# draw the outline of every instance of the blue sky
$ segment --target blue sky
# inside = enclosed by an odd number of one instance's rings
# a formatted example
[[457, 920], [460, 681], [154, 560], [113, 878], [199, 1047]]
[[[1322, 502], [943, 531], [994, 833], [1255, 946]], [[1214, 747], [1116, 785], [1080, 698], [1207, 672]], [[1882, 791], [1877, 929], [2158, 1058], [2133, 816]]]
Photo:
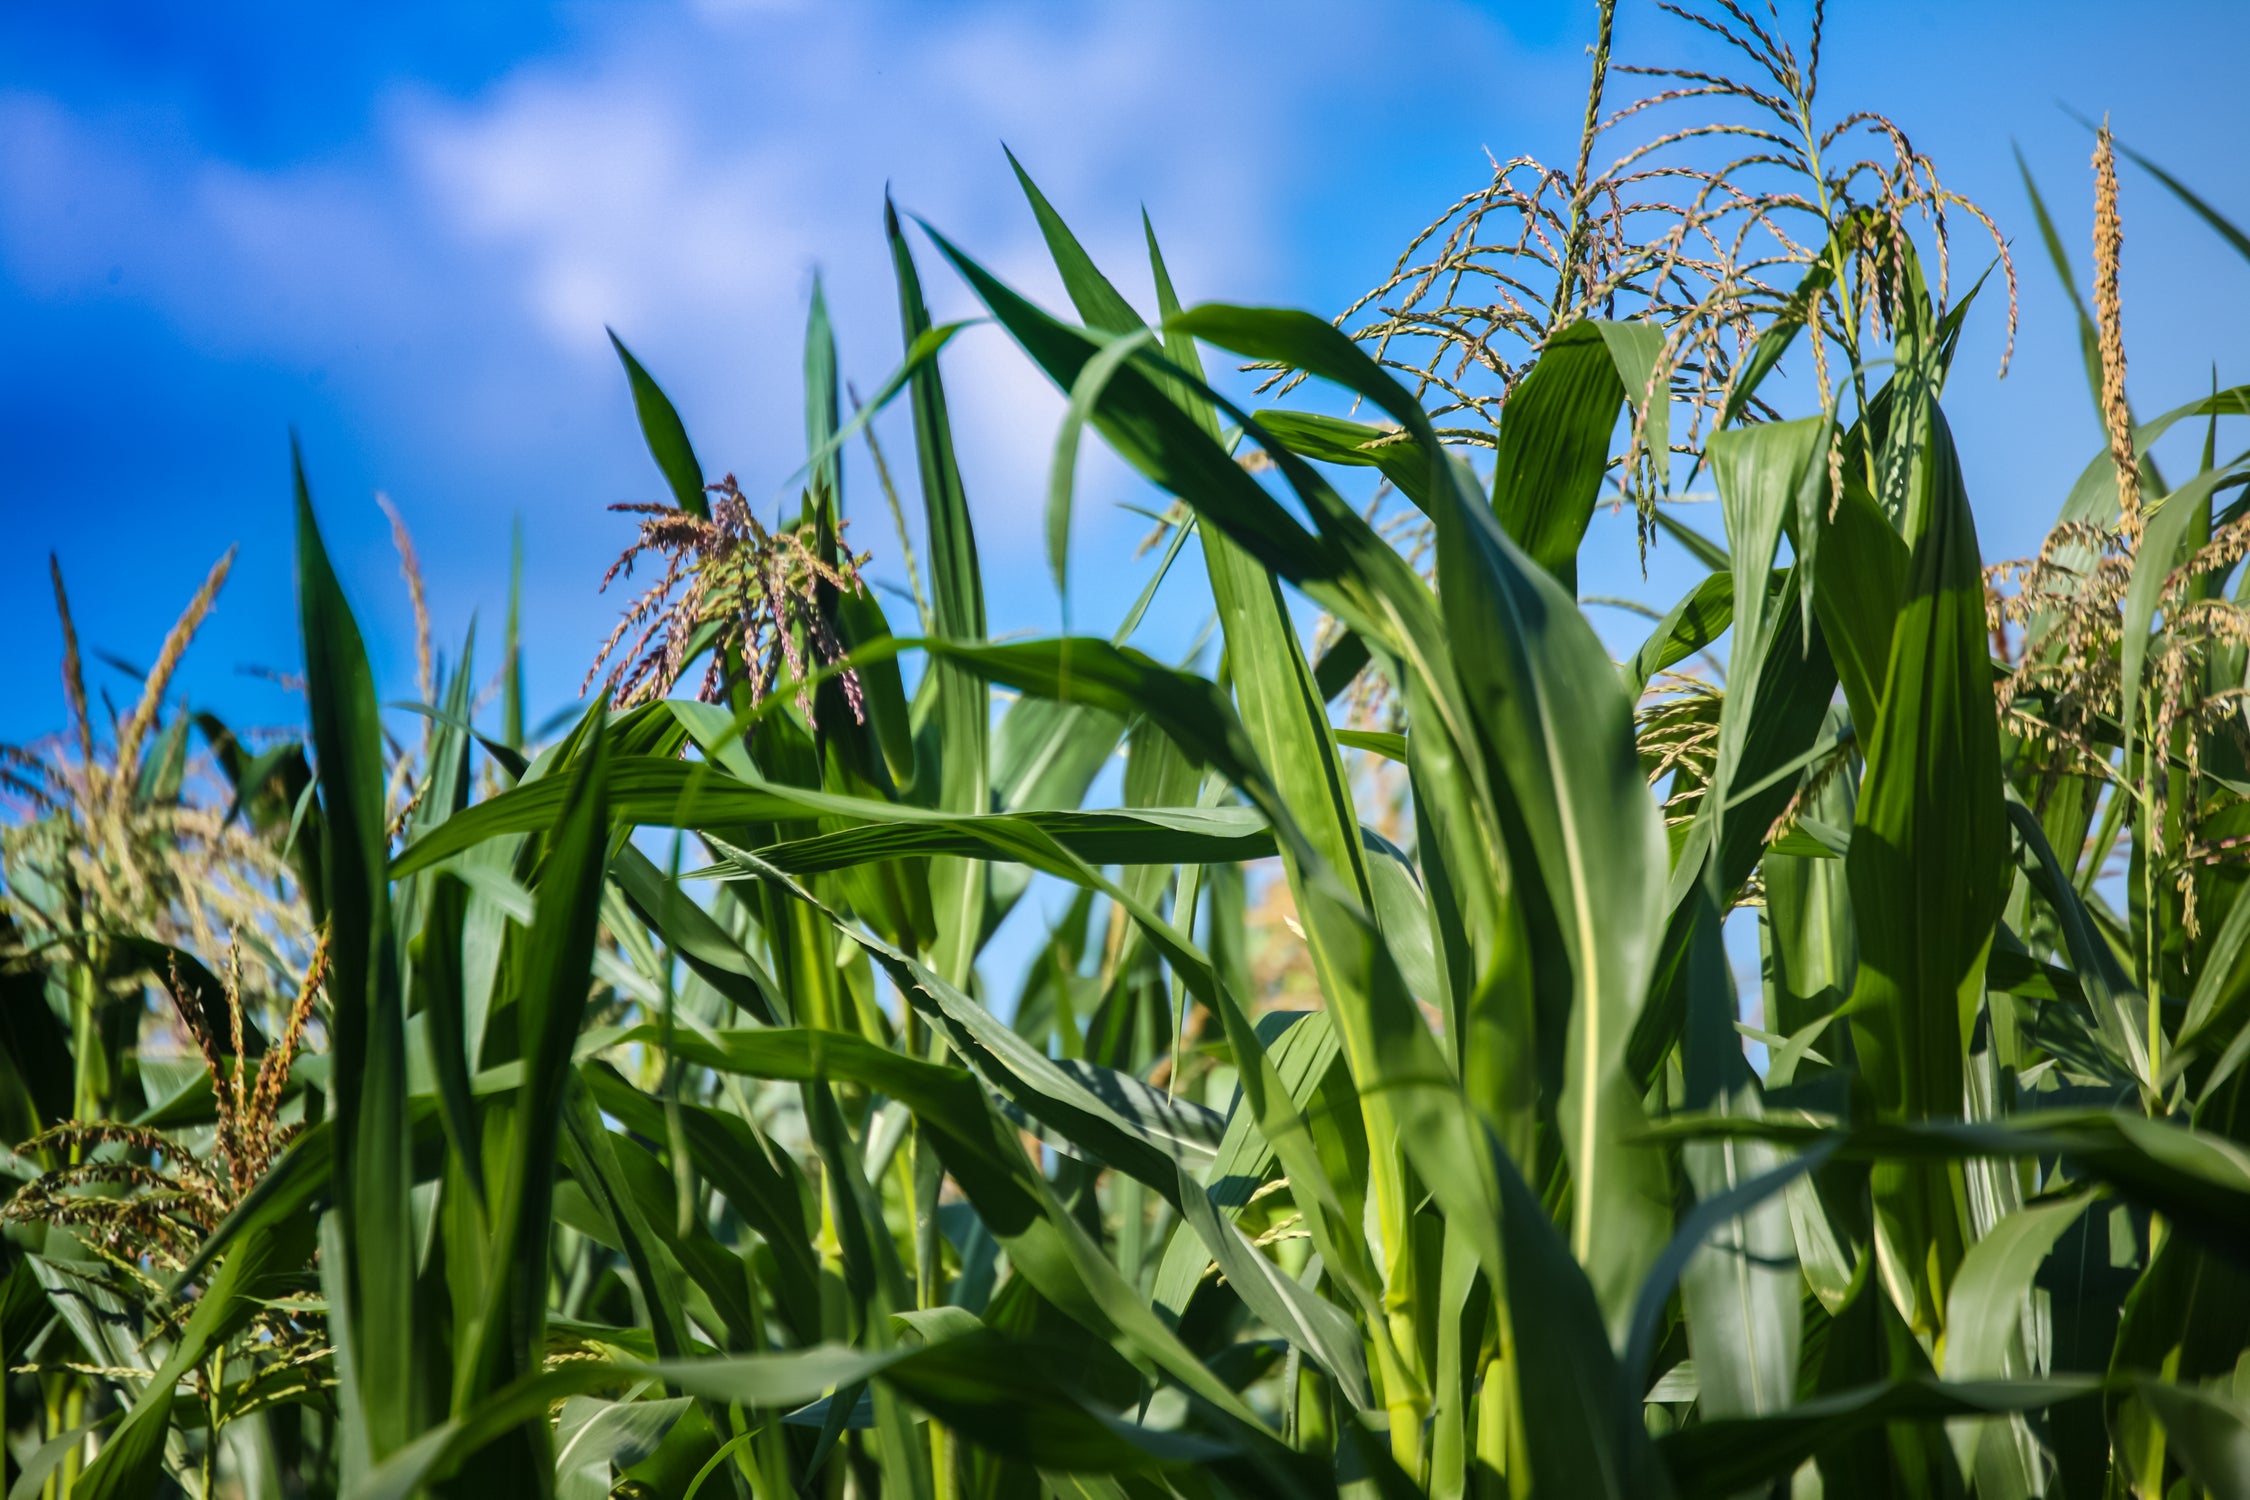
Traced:
[[[898, 335], [878, 220], [884, 187], [1018, 283], [1060, 302], [999, 147], [1009, 142], [1103, 259], [1138, 266], [1138, 205], [1149, 206], [1186, 295], [1337, 309], [1384, 271], [1408, 234], [1485, 176], [1484, 152], [1565, 158], [1574, 140], [1592, 5], [1440, 3], [789, 4], [178, 6], [30, 0], [0, 10], [0, 492], [9, 527], [0, 572], [12, 647], [0, 664], [0, 740], [33, 738], [61, 720], [46, 554], [61, 556], [87, 646], [144, 662], [214, 557], [239, 541], [236, 576], [179, 682], [244, 723], [287, 722], [294, 702], [239, 668], [296, 664], [288, 563], [287, 432], [300, 431], [327, 532], [370, 635], [387, 698], [411, 684], [410, 617], [374, 494], [388, 493], [418, 537], [443, 641], [477, 612], [497, 626], [511, 520], [524, 520], [534, 715], [567, 702], [615, 609], [592, 590], [626, 530], [603, 506], [658, 494], [603, 327], [613, 324], [675, 395], [707, 465], [770, 495], [802, 459], [798, 342], [813, 272], [824, 275], [850, 375], [866, 390], [896, 361]], [[2132, 18], [2076, 0], [1971, 5], [1843, 0], [1829, 19], [1823, 99], [1886, 109], [2014, 238], [2025, 291], [2015, 370], [1996, 383], [2001, 318], [1980, 314], [1950, 393], [1989, 558], [2029, 551], [2097, 440], [2068, 314], [2034, 238], [2009, 147], [2023, 145], [2086, 271], [2089, 135], [2063, 111], [2110, 112], [2122, 136], [2250, 222], [2236, 142], [2250, 137], [2250, 99], [2239, 86], [2250, 21], [2241, 5], [2149, 4]], [[967, 335], [946, 355], [998, 630], [1054, 629], [1038, 521], [1059, 399], [991, 330]], [[2242, 379], [2250, 270], [2129, 168], [2125, 289], [2136, 404], [2146, 413]], [[1143, 525], [1113, 505], [1138, 496], [1109, 463], [1088, 461], [1078, 539], [1081, 627], [1111, 620], [1139, 576], [1098, 560]], [[1587, 587], [1668, 602], [1684, 579], [1672, 554], [1640, 582], [1626, 522], [1598, 521]], [[1620, 56], [1695, 61], [1709, 50], [1646, 0], [1621, 0]], [[856, 540], [898, 577], [881, 510], [858, 475]], [[1153, 645], [1185, 643], [1203, 607], [1184, 589], [1151, 622]], [[940, 313], [969, 311], [959, 288], [924, 254]]]

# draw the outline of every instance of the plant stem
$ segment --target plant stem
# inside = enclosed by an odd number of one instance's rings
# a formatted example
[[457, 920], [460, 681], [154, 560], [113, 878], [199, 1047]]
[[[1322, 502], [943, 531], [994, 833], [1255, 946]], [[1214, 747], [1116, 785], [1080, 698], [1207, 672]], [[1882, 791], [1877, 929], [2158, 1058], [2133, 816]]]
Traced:
[[[898, 492], [872, 423], [868, 422], [862, 430], [891, 514], [903, 561], [922, 630], [926, 635], [932, 632], [933, 612], [924, 591]], [[857, 415], [862, 406], [856, 390], [847, 383], [847, 390]]]
[[[83, 1380], [74, 1377], [64, 1396], [60, 1420], [57, 1425], [58, 1434], [81, 1426], [84, 1412], [85, 1388]], [[57, 1495], [66, 1497], [71, 1494], [82, 1471], [88, 1440], [82, 1439], [65, 1454], [58, 1478]]]
[[[698, 1217], [698, 1196], [694, 1164], [688, 1142], [680, 1100], [682, 1064], [675, 1048], [677, 989], [675, 978], [676, 955], [668, 949], [662, 955], [662, 1045], [664, 1054], [663, 1099], [676, 1196], [676, 1231], [683, 1241], [692, 1234]], [[675, 833], [663, 899], [666, 908], [677, 898], [683, 840]], [[673, 931], [668, 910], [666, 931]]]
[[[101, 1039], [97, 1021], [99, 981], [93, 959], [74, 969], [72, 991], [73, 1033], [73, 1116], [80, 1121], [101, 1119], [105, 1111]], [[79, 1149], [73, 1146], [74, 1161]]]
[[1570, 218], [1564, 244], [1556, 302], [1551, 312], [1551, 323], [1559, 325], [1567, 311], [1575, 306], [1580, 280], [1580, 262], [1585, 252], [1586, 216], [1592, 197], [1588, 176], [1595, 139], [1599, 132], [1600, 116], [1612, 43], [1616, 0], [1598, 0], [1597, 42], [1592, 50], [1593, 62], [1586, 109], [1572, 187]]

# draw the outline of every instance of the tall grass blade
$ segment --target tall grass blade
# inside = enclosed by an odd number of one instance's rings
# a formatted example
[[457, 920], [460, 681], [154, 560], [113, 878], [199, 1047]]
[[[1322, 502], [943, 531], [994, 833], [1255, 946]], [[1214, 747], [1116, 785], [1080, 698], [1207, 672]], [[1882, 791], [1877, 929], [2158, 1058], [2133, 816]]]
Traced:
[[[919, 472], [927, 523], [933, 617], [938, 635], [951, 642], [976, 645], [986, 639], [985, 602], [975, 537], [957, 461], [942, 378], [934, 360], [914, 370], [910, 387]], [[943, 661], [932, 668], [937, 732], [944, 750], [938, 785], [938, 805], [951, 812], [983, 812], [988, 808], [990, 712], [981, 682]], [[935, 949], [939, 968], [957, 983], [965, 980], [982, 932], [984, 875], [977, 863], [947, 856], [932, 867], [932, 896], [939, 927]], [[898, 287], [904, 341], [910, 350], [932, 330], [918, 275], [896, 212], [886, 199], [885, 225]]]
[[[1867, 763], [1848, 864], [1860, 945], [1860, 965], [1851, 1013], [1856, 1056], [1879, 1107], [1908, 1119], [1959, 1118], [1963, 1108], [1962, 1063], [1981, 993], [1985, 959], [2005, 892], [2006, 827], [1976, 536], [1950, 432], [1933, 408], [1929, 452], [1922, 462], [1909, 586], [1893, 635], [1880, 715], [1866, 733]], [[1963, 1246], [1951, 1194], [1936, 1169], [1888, 1164], [1876, 1168], [1878, 1246], [1886, 1285], [1903, 1314], [1924, 1330], [1942, 1326], [1944, 1299]]]
[[[510, 1107], [491, 1116], [500, 1137], [500, 1163], [488, 1210], [489, 1242], [483, 1279], [486, 1301], [481, 1321], [458, 1332], [452, 1410], [457, 1420], [512, 1381], [536, 1375], [545, 1357], [547, 1311], [546, 1264], [566, 1100], [572, 1081], [572, 1052], [584, 1019], [610, 828], [608, 800], [609, 752], [605, 705], [597, 704], [586, 719], [580, 752], [571, 763], [538, 890], [537, 912], [510, 975], [523, 1061], [523, 1081]], [[479, 1457], [480, 1482], [524, 1485], [551, 1471], [544, 1424], [521, 1427], [505, 1442]]]
[[340, 1273], [349, 1298], [340, 1315], [351, 1325], [371, 1458], [378, 1460], [407, 1441], [416, 1429], [416, 1347], [409, 1200], [411, 1181], [405, 1015], [387, 872], [384, 739], [365, 649], [315, 521], [300, 455], [293, 451], [299, 604], [306, 665], [307, 701], [323, 819], [323, 883], [330, 909], [331, 1033], [337, 1125], [337, 1202], [347, 1263]]
[[609, 330], [609, 338], [624, 367], [645, 441], [680, 509], [698, 516], [708, 515], [708, 500], [704, 492], [704, 475], [678, 413], [665, 393], [615, 334]]

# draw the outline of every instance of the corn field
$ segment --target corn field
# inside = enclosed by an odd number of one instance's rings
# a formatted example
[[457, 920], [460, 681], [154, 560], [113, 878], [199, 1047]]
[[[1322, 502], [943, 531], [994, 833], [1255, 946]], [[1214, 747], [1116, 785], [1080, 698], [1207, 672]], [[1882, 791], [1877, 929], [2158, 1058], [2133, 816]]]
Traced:
[[[90, 701], [61, 564], [62, 731], [0, 757], [0, 1121], [6, 1132], [0, 1407], [10, 1497], [1202, 1497], [2250, 1497], [2250, 453], [2235, 453], [2250, 387], [2139, 418], [2128, 401], [2118, 142], [2093, 135], [2090, 283], [2027, 174], [2040, 241], [2079, 305], [2090, 393], [2107, 429], [2034, 558], [1986, 559], [1942, 399], [1967, 319], [2015, 320], [2010, 243], [1886, 118], [1819, 98], [1820, 18], [1797, 40], [1730, 0], [1680, 14], [1736, 51], [1739, 77], [1614, 63], [1603, 0], [1577, 162], [1499, 162], [1344, 316], [1180, 301], [1150, 227], [1145, 265], [1100, 267], [1022, 166], [1014, 168], [1071, 305], [1041, 308], [940, 232], [887, 209], [900, 361], [865, 402], [850, 398], [817, 287], [803, 344], [805, 459], [780, 515], [704, 462], [656, 378], [616, 345], [653, 466], [606, 580], [621, 614], [558, 735], [526, 733], [522, 626], [436, 650], [409, 536], [394, 522], [422, 633], [417, 683], [381, 685], [322, 538], [315, 453], [295, 469], [302, 726], [255, 736], [178, 701], [170, 683], [232, 565], [217, 564], [123, 713]], [[1068, 598], [1076, 467], [1090, 436], [1162, 495], [1141, 598], [1110, 633], [995, 641], [940, 357], [969, 324], [933, 324], [923, 288], [938, 273], [1067, 398], [1044, 503], [1053, 578]], [[1620, 662], [1581, 608], [1578, 559], [1603, 504], [1706, 571]], [[1210, 612], [1209, 647], [1170, 664], [1131, 644], [1150, 608]], [[2222, 212], [2147, 162], [2151, 180], [2250, 253]], [[912, 588], [886, 610], [864, 569], [888, 553]], [[2150, 449], [2174, 427], [2201, 461], [2167, 478]], [[1005, 972], [993, 937], [1011, 917], [1041, 933]], [[913, 451], [884, 454], [872, 418], [903, 406]]]

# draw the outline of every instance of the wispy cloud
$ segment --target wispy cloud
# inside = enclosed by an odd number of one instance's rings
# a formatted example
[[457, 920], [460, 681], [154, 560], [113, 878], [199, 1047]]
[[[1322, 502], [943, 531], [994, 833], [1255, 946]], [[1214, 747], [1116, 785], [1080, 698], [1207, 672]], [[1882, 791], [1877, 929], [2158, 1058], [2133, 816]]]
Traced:
[[[1064, 17], [1024, 11], [958, 14], [707, 5], [656, 15], [642, 9], [566, 56], [530, 60], [472, 99], [444, 99], [402, 83], [378, 109], [374, 137], [338, 157], [254, 169], [205, 153], [166, 122], [79, 115], [55, 99], [20, 93], [0, 99], [0, 130], [12, 144], [0, 173], [0, 252], [17, 287], [39, 298], [66, 298], [122, 275], [198, 349], [350, 371], [372, 399], [442, 444], [461, 442], [466, 414], [493, 459], [522, 460], [522, 432], [548, 442], [548, 412], [612, 396], [602, 326], [616, 325], [717, 422], [711, 441], [769, 452], [793, 431], [795, 351], [811, 271], [827, 272], [852, 363], [871, 379], [896, 345], [877, 219], [885, 184], [1011, 276], [1054, 290], [998, 146], [1008, 138], [1129, 284], [1145, 286], [1135, 204], [1149, 198], [1191, 286], [1246, 288], [1273, 255], [1293, 174], [1274, 150], [1308, 102], [1287, 80], [1309, 33], [1279, 29], [1262, 66], [1243, 67], [1229, 49], [1181, 45], [1199, 11], [1144, 4]], [[1036, 425], [1011, 412], [985, 435], [1017, 451], [1007, 490], [1037, 465]], [[446, 356], [401, 371], [390, 353], [436, 345]], [[934, 294], [958, 304], [947, 277], [932, 275]], [[963, 348], [982, 376], [995, 362]]]
[[[613, 323], [688, 390], [725, 393], [747, 447], [788, 452], [795, 349], [810, 270], [822, 266], [841, 315], [848, 361], [869, 378], [893, 358], [891, 295], [876, 219], [885, 185], [1013, 276], [1052, 292], [1051, 278], [998, 147], [1010, 137], [1059, 199], [1074, 206], [1105, 260], [1130, 272], [1143, 262], [1134, 203], [1152, 195], [1196, 282], [1246, 284], [1273, 250], [1289, 174], [1249, 170], [1291, 105], [1277, 72], [1233, 69], [1176, 42], [1191, 13], [1149, 6], [1060, 22], [1013, 12], [935, 26], [872, 10], [777, 16], [769, 10], [683, 16], [606, 54], [593, 70], [567, 60], [531, 67], [469, 104], [406, 103], [394, 128], [422, 206], [518, 315], [558, 352], [606, 360], [598, 329]], [[962, 411], [1004, 520], [1016, 520], [1044, 460], [1044, 383], [972, 339], [956, 357], [968, 374]], [[963, 310], [947, 276], [932, 274], [933, 294]]]
[[[359, 132], [299, 154], [230, 152], [192, 110], [105, 91], [97, 100], [59, 87], [0, 93], [0, 291], [39, 307], [125, 304], [164, 328], [182, 381], [294, 378], [316, 423], [359, 449], [342, 544], [377, 602], [391, 570], [364, 489], [390, 488], [421, 534], [437, 594], [487, 595], [497, 574], [491, 545], [511, 511], [528, 509], [547, 570], [543, 615], [564, 639], [598, 640], [608, 605], [584, 594], [618, 537], [601, 506], [652, 486], [602, 329], [614, 325], [674, 393], [707, 464], [772, 494], [802, 458], [799, 344], [812, 274], [825, 276], [848, 371], [867, 390], [898, 358], [897, 308], [879, 223], [885, 189], [1043, 301], [1063, 300], [999, 146], [1009, 142], [1135, 299], [1149, 299], [1138, 210], [1146, 202], [1188, 295], [1274, 299], [1327, 244], [1297, 234], [1306, 191], [1323, 189], [1359, 108], [1391, 107], [1415, 89], [1406, 79], [1361, 81], [1364, 48], [1394, 13], [1372, 1], [1214, 7], [1143, 0], [1104, 6], [837, 7], [693, 1], [596, 13], [557, 45], [452, 93], [406, 76], [382, 85]], [[1060, 400], [995, 330], [977, 330], [946, 355], [963, 457], [1005, 627], [1052, 627], [1036, 522]], [[1491, 23], [1441, 2], [1419, 24], [1446, 26], [1457, 56], [1500, 45]], [[926, 246], [923, 271], [942, 316], [976, 311]], [[1116, 462], [1092, 451], [1081, 462], [1091, 500], [1121, 493]], [[1089, 547], [1140, 524], [1095, 504], [1078, 530]], [[889, 555], [879, 510], [862, 499], [859, 540]]]

